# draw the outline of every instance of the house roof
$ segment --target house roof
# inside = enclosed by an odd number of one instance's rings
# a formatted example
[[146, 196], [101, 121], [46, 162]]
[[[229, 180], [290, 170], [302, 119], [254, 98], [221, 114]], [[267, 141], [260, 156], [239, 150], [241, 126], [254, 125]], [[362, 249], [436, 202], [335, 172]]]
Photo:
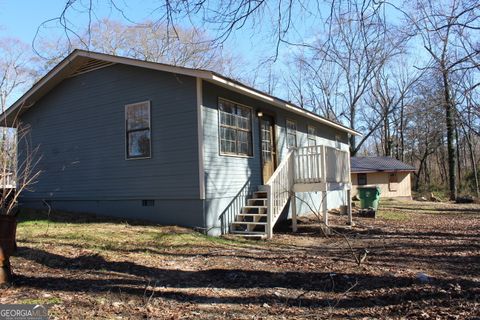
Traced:
[[311, 119], [315, 121], [354, 135], [362, 135], [359, 132], [318, 115], [284, 100], [273, 96], [212, 71], [175, 66], [160, 63], [152, 62], [76, 49], [38, 81], [31, 88], [0, 116], [0, 122], [11, 126], [16, 118], [27, 109], [31, 107], [42, 97], [51, 90], [64, 79], [86, 72], [115, 64], [124, 64], [178, 74], [190, 76], [198, 78], [246, 95], [265, 102], [281, 109], [287, 110]]
[[354, 173], [382, 172], [413, 171], [415, 171], [414, 167], [404, 163], [394, 158], [384, 156], [386, 157], [351, 157], [351, 172]]

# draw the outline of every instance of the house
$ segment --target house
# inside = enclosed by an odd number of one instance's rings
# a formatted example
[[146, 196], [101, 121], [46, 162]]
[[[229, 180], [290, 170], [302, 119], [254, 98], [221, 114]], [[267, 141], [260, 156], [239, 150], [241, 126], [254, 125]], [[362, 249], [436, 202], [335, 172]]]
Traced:
[[411, 173], [415, 171], [415, 168], [398, 160], [391, 157], [351, 157], [351, 164], [352, 195], [356, 195], [359, 186], [370, 185], [376, 185], [380, 187], [381, 194], [380, 198], [404, 198], [411, 199]]
[[[290, 214], [295, 223], [297, 215], [308, 212], [322, 204], [322, 211], [348, 204], [350, 184], [348, 137], [358, 132], [211, 71], [186, 68], [79, 50], [75, 50], [47, 74], [8, 109], [2, 118], [12, 125], [16, 117], [30, 129], [30, 146], [38, 146], [42, 157], [37, 166], [42, 172], [38, 182], [22, 195], [21, 202], [24, 207], [41, 208], [47, 202], [53, 209], [150, 220], [160, 223], [195, 227], [214, 235], [233, 232], [271, 237], [274, 223]], [[323, 217], [328, 224], [328, 213]]]

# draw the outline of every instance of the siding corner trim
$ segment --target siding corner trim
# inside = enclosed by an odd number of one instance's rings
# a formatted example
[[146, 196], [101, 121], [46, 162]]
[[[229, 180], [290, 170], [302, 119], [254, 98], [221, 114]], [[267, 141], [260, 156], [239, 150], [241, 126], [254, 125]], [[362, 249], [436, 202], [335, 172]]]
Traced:
[[204, 135], [203, 124], [203, 96], [202, 79], [198, 77], [196, 79], [197, 115], [198, 145], [198, 153], [199, 175], [199, 193], [200, 199], [205, 200], [205, 186], [204, 163], [204, 143], [203, 139]]

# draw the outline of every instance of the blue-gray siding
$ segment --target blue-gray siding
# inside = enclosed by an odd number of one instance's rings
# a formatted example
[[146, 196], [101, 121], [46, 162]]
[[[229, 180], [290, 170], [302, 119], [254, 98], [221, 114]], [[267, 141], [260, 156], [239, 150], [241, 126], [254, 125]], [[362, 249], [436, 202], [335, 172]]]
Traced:
[[[54, 200], [57, 207], [65, 210], [93, 212], [143, 218], [165, 222], [188, 225], [203, 226], [203, 203], [199, 197], [199, 179], [196, 100], [196, 78], [123, 65], [115, 65], [66, 79], [39, 101], [22, 116], [22, 121], [30, 125], [32, 145], [39, 145], [42, 158], [38, 166], [43, 172], [32, 192], [23, 194], [23, 201], [42, 200]], [[147, 100], [151, 101], [152, 155], [151, 159], [125, 160], [125, 105]], [[156, 200], [155, 207], [141, 207], [141, 199]]]
[[[115, 65], [66, 79], [22, 115], [22, 121], [31, 126], [31, 141], [33, 146], [40, 146], [39, 153], [42, 157], [37, 169], [44, 171], [32, 191], [23, 194], [22, 201], [30, 206], [41, 207], [45, 199], [55, 209], [145, 219], [171, 224], [204, 227], [213, 235], [228, 231], [229, 224], [245, 203], [246, 198], [252, 194], [262, 182], [262, 176], [260, 159], [258, 109], [275, 117], [275, 130], [278, 164], [287, 152], [285, 145], [285, 126], [287, 118], [296, 121], [298, 146], [307, 145], [307, 124], [317, 127], [318, 142], [334, 145], [336, 136], [340, 137], [342, 147], [347, 148], [347, 134], [292, 113], [205, 81], [202, 90], [202, 103], [205, 200], [201, 199], [200, 190], [196, 82], [195, 78], [123, 65]], [[249, 106], [253, 109], [253, 157], [221, 156], [219, 152], [218, 125], [218, 97], [224, 98]], [[152, 137], [152, 159], [125, 160], [125, 128], [124, 105], [147, 100], [151, 101]], [[297, 201], [299, 213], [310, 212], [310, 206], [317, 208], [320, 201], [320, 192], [299, 195], [307, 202]], [[336, 207], [343, 202], [342, 192], [333, 192], [328, 195], [328, 207]], [[142, 200], [156, 200], [153, 207], [141, 207]]]
[[[285, 144], [286, 138], [286, 132], [285, 127], [287, 118], [297, 122], [297, 146], [307, 146], [307, 125], [317, 127], [317, 139], [318, 143], [335, 146], [335, 140], [337, 135], [343, 148], [348, 148], [348, 137], [346, 133], [290, 112], [279, 109], [268, 104], [208, 82], [203, 81], [203, 104], [204, 158], [206, 197], [205, 209], [206, 225], [212, 234], [224, 233], [228, 231], [229, 224], [245, 203], [247, 198], [262, 184], [262, 177], [259, 140], [259, 124], [256, 112], [261, 111], [275, 116], [275, 133], [278, 158], [276, 162], [280, 163], [282, 159], [288, 152]], [[220, 155], [219, 149], [218, 124], [218, 98], [224, 98], [251, 107], [253, 111], [253, 157], [237, 157]], [[310, 212], [310, 207], [318, 209], [320, 202], [321, 192], [316, 192], [297, 194], [303, 201], [297, 201], [298, 210], [299, 214]], [[344, 197], [342, 191], [334, 191], [329, 193], [327, 203], [329, 208], [334, 208], [344, 203]]]

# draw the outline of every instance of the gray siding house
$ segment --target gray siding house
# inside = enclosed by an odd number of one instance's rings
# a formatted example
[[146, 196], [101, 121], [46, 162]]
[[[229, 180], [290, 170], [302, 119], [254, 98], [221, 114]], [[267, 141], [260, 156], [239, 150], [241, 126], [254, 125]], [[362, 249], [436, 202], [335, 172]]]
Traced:
[[[41, 209], [47, 203], [55, 210], [60, 210], [148, 220], [160, 223], [195, 227], [214, 235], [233, 232], [271, 237], [275, 221], [291, 215], [295, 224], [296, 216], [320, 207], [328, 223], [327, 209], [349, 204], [350, 176], [348, 136], [357, 132], [286, 102], [210, 71], [185, 68], [90, 52], [75, 50], [37, 83], [1, 117], [13, 126], [16, 119], [30, 128], [29, 146], [38, 147], [41, 158], [37, 166], [42, 173], [36, 184], [21, 195], [21, 206]], [[26, 148], [26, 144], [18, 143], [20, 151]]]

